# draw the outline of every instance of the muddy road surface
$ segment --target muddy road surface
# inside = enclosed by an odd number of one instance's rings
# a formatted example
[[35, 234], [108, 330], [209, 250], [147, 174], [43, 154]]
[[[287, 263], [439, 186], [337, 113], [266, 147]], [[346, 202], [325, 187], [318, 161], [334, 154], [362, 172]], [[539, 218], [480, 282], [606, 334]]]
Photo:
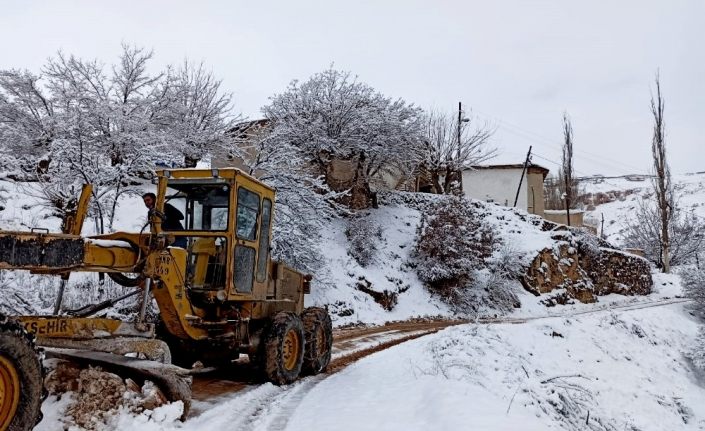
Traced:
[[[418, 320], [389, 323], [381, 326], [365, 327], [354, 327], [334, 329], [333, 339], [332, 359], [327, 371], [323, 376], [339, 371], [351, 363], [371, 354], [412, 339], [436, 332], [447, 327], [468, 322], [461, 320]], [[240, 360], [234, 362], [232, 367], [226, 369], [208, 370], [194, 375], [194, 380], [192, 385], [194, 405], [191, 415], [198, 415], [205, 408], [220, 400], [240, 391], [249, 390], [264, 383], [255, 377], [246, 355], [242, 355]]]

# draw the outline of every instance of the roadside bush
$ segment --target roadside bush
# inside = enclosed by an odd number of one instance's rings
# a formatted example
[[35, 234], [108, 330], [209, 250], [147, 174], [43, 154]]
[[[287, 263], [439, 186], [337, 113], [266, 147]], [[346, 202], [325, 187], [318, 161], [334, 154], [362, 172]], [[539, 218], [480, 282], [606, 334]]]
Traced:
[[688, 353], [688, 355], [696, 367], [705, 370], [705, 269], [690, 267], [683, 267], [679, 272], [683, 287], [683, 292], [685, 296], [693, 300], [693, 304], [690, 307], [692, 311], [701, 321], [700, 328], [694, 344]]
[[378, 250], [378, 246], [383, 234], [381, 226], [367, 217], [365, 213], [360, 213], [350, 217], [347, 221], [347, 226], [345, 232], [349, 242], [348, 253], [364, 268], [374, 261]]
[[501, 244], [492, 229], [484, 221], [478, 204], [459, 197], [449, 197], [437, 201], [428, 206], [422, 217], [418, 229], [414, 256], [418, 275], [431, 291], [439, 295], [458, 313], [465, 314], [489, 309], [497, 311], [504, 311], [519, 304], [507, 280], [518, 270], [519, 263], [499, 258]]
[[705, 269], [701, 269], [693, 267], [684, 267], [679, 272], [682, 282], [684, 295], [694, 301], [693, 307], [699, 317], [705, 322]]

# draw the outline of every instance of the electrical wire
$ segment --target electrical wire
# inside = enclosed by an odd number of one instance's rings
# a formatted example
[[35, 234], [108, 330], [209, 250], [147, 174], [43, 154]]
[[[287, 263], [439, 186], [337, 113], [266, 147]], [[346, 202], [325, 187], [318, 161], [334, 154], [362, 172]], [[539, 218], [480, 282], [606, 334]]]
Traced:
[[[473, 110], [488, 119], [497, 123], [497, 126], [510, 133], [523, 138], [543, 147], [549, 147], [555, 150], [561, 150], [562, 146], [560, 143], [556, 143], [550, 138], [508, 122], [500, 118], [478, 111]], [[617, 160], [597, 154], [589, 152], [579, 148], [573, 150], [578, 153], [576, 158], [592, 164], [597, 164], [613, 170], [617, 169], [622, 173], [628, 174], [635, 173], [624, 170], [625, 167], [630, 168], [641, 174], [642, 168], [634, 167]]]

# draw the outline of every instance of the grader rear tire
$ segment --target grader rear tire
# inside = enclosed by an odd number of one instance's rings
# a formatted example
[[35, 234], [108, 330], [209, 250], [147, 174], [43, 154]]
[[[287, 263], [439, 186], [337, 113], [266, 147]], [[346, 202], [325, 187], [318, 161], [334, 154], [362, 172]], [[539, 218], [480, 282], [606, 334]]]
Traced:
[[41, 404], [46, 395], [43, 385], [44, 370], [42, 365], [40, 352], [36, 348], [32, 338], [17, 321], [10, 319], [0, 314], [0, 431], [20, 431], [31, 430], [41, 419]]
[[309, 307], [302, 312], [301, 317], [304, 325], [305, 339], [305, 350], [303, 366], [303, 372], [310, 375], [315, 375], [325, 371], [331, 359], [332, 347], [332, 322], [328, 313], [325, 309], [318, 307]]
[[273, 318], [265, 334], [263, 358], [263, 370], [267, 379], [276, 385], [290, 384], [300, 376], [304, 354], [304, 333], [302, 321], [296, 314], [289, 312], [279, 312]]

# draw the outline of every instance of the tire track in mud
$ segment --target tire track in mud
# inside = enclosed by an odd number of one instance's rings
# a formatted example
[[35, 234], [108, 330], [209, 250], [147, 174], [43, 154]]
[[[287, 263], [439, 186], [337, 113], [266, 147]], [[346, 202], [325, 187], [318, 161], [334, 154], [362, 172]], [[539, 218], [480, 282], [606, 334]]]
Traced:
[[335, 330], [334, 345], [344, 346], [335, 353], [326, 373], [301, 379], [291, 385], [278, 387], [268, 383], [240, 382], [229, 380], [222, 381], [211, 376], [194, 376], [194, 398], [196, 402], [193, 409], [198, 415], [189, 419], [185, 425], [197, 427], [201, 424], [214, 424], [234, 430], [277, 431], [285, 430], [291, 417], [310, 390], [328, 377], [364, 357], [407, 341], [437, 332], [449, 326], [467, 323], [467, 321], [432, 321], [428, 322], [397, 322], [378, 327]]

